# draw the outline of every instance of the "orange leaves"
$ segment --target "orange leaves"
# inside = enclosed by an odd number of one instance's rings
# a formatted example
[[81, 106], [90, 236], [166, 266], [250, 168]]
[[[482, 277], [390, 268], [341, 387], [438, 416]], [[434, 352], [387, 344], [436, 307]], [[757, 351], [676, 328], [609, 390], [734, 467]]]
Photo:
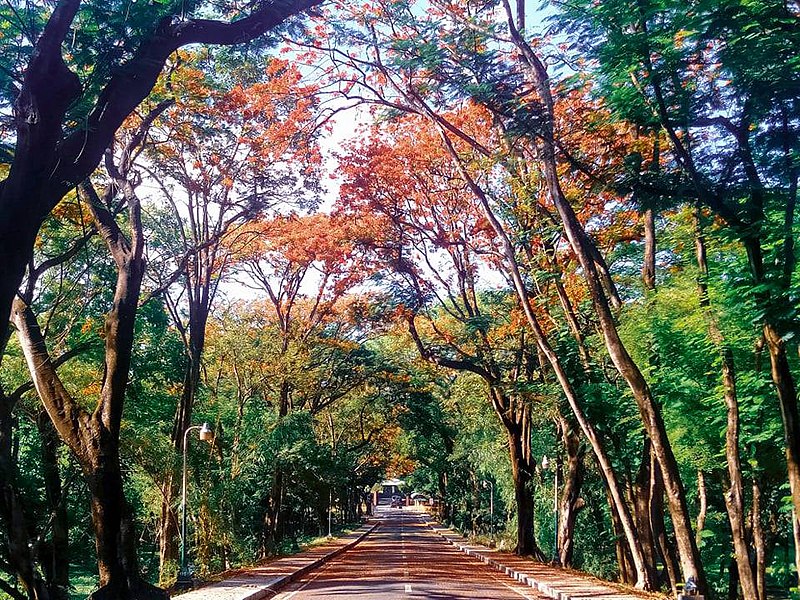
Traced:
[[344, 323], [352, 313], [354, 320], [364, 310], [357, 298], [349, 298], [349, 294], [369, 277], [373, 269], [357, 243], [361, 230], [347, 218], [317, 213], [303, 217], [292, 214], [242, 226], [225, 239], [240, 270], [251, 274], [268, 293], [274, 309], [287, 322], [299, 307], [310, 321], [302, 326], [312, 328], [336, 315]]
[[341, 218], [319, 213], [306, 216], [289, 215], [277, 217], [271, 220], [246, 224], [235, 231], [229, 236], [228, 242], [239, 260], [257, 259], [272, 253], [278, 253], [286, 260], [304, 267], [316, 262], [331, 266], [341, 263], [353, 250], [353, 229], [347, 221]]
[[267, 64], [262, 80], [249, 86], [238, 85], [227, 91], [221, 89], [190, 64], [198, 57], [188, 56], [183, 63], [172, 71], [166, 89], [176, 96], [176, 104], [159, 121], [152, 138], [156, 141], [152, 151], [158, 163], [171, 162], [170, 173], [180, 179], [184, 186], [206, 191], [218, 184], [222, 190], [234, 190], [242, 186], [252, 187], [252, 181], [261, 179], [277, 166], [293, 165], [301, 173], [312, 174], [322, 161], [316, 138], [317, 86], [302, 83], [300, 70], [285, 60], [273, 59]]
[[[340, 163], [343, 182], [340, 191], [339, 210], [373, 220], [392, 228], [379, 231], [382, 237], [392, 236], [404, 228], [415, 227], [418, 233], [425, 231], [429, 243], [441, 248], [467, 242], [467, 237], [477, 236], [469, 241], [477, 242], [486, 231], [473, 196], [443, 146], [440, 134], [426, 119], [414, 116], [405, 117], [373, 128], [366, 140], [351, 144]], [[471, 134], [483, 137], [487, 136], [485, 113], [474, 106], [470, 106], [448, 117]], [[461, 141], [457, 144], [466, 151], [466, 144]]]

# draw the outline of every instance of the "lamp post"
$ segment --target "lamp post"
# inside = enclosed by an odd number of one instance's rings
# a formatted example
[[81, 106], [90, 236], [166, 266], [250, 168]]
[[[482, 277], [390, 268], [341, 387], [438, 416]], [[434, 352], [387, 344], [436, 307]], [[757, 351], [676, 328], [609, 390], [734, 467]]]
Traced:
[[490, 492], [490, 547], [494, 547], [495, 545], [494, 520], [493, 516], [494, 510], [493, 503], [494, 491], [494, 487], [492, 482], [488, 480], [484, 480], [483, 485], [484, 489], [489, 488]]
[[[554, 523], [554, 549], [553, 562], [558, 564], [559, 560], [558, 547], [558, 522], [559, 518], [558, 507], [558, 466], [555, 460], [552, 463], [554, 475], [554, 488], [553, 501]], [[544, 471], [549, 470], [551, 464], [547, 456], [543, 455], [541, 466]]]
[[329, 490], [329, 496], [328, 519], [328, 538], [332, 538], [332, 509], [333, 511], [332, 502], [332, 487]]
[[186, 509], [187, 489], [187, 458], [188, 434], [194, 430], [199, 430], [199, 440], [210, 442], [214, 439], [213, 431], [207, 422], [201, 425], [190, 426], [185, 430], [183, 440], [182, 494], [181, 505], [181, 536], [180, 559], [180, 569], [176, 583], [176, 587], [180, 588], [185, 587], [191, 587], [192, 583], [192, 574], [188, 567], [187, 556], [187, 513]]

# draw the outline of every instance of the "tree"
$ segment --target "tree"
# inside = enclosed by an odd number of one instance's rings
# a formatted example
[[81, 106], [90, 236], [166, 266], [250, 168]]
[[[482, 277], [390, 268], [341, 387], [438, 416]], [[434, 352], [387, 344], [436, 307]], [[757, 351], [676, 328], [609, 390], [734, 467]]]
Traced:
[[[279, 344], [278, 360], [282, 363], [289, 358], [298, 344], [305, 345], [314, 341], [321, 342], [326, 330], [346, 312], [352, 300], [346, 295], [368, 277], [370, 267], [354, 242], [356, 230], [345, 218], [321, 214], [302, 216], [291, 214], [242, 226], [231, 233], [228, 242], [236, 258], [237, 269], [246, 276], [252, 286], [266, 293], [269, 306], [278, 326]], [[280, 534], [284, 473], [276, 468], [269, 497], [269, 507], [264, 525], [264, 553], [273, 551]], [[294, 400], [293, 379], [285, 370], [277, 375], [278, 387], [277, 414], [279, 421], [298, 408]], [[336, 391], [318, 397], [307, 406], [312, 414], [321, 410], [338, 398]], [[358, 311], [358, 303], [353, 303], [353, 307]]]
[[[507, 147], [500, 142], [483, 138], [464, 128], [459, 120], [461, 115], [454, 119], [436, 107], [443, 99], [433, 94], [430, 98], [421, 93], [426, 90], [415, 85], [414, 79], [430, 72], [429, 57], [406, 41], [415, 38], [415, 31], [427, 30], [430, 24], [420, 23], [401, 12], [397, 18], [399, 25], [371, 50], [378, 56], [371, 64], [375, 71], [374, 80], [360, 80], [362, 85], [376, 94], [374, 102], [423, 116], [437, 129], [445, 151], [454, 162], [458, 173], [478, 202], [484, 217], [499, 240], [500, 252], [537, 343], [552, 367], [570, 402], [572, 408], [601, 460], [604, 474], [613, 475], [598, 438], [592, 431], [591, 424], [584, 418], [572, 384], [551, 347], [531, 307], [530, 296], [516, 260], [515, 250], [511, 241], [490, 205], [487, 194], [469, 170], [470, 166], [460, 160], [458, 144], [476, 150], [483, 160], [490, 157], [498, 146], [507, 152]], [[609, 480], [617, 508], [622, 512], [627, 540], [632, 547], [640, 587], [647, 587], [651, 585], [639, 544], [621, 489], [613, 480]], [[590, 262], [597, 286], [596, 290], [605, 299], [607, 294], [616, 299], [615, 289], [604, 267], [604, 261], [581, 228], [586, 244], [584, 255]], [[381, 46], [388, 46], [393, 50], [403, 52], [397, 56], [390, 53], [391, 61], [382, 54]], [[523, 124], [513, 122], [505, 128], [509, 131], [519, 131]], [[456, 70], [465, 66], [457, 62], [451, 69]], [[505, 132], [501, 130], [496, 135], [500, 140]], [[352, 61], [364, 67], [359, 58]], [[580, 227], [572, 212], [573, 222]], [[502, 75], [502, 66], [496, 70]], [[651, 405], [646, 402], [642, 405], [646, 408]], [[673, 473], [678, 474], [674, 464]], [[505, 162], [514, 162], [512, 157]]]
[[[541, 555], [534, 538], [532, 493], [534, 465], [530, 451], [530, 402], [524, 391], [526, 384], [533, 385], [534, 360], [524, 332], [510, 335], [514, 349], [495, 344], [491, 326], [494, 316], [488, 308], [493, 305], [481, 298], [478, 273], [482, 255], [496, 252], [485, 223], [439, 141], [438, 133], [419, 119], [406, 117], [372, 138], [364, 147], [353, 150], [346, 163], [347, 179], [342, 191], [343, 209], [361, 222], [372, 223], [367, 244], [404, 285], [399, 291], [400, 314], [407, 321], [410, 333], [422, 358], [445, 368], [474, 373], [484, 380], [490, 401], [506, 431], [514, 480], [518, 523], [516, 551], [521, 554]], [[466, 111], [456, 117], [480, 136], [483, 123], [481, 111], [471, 114]], [[381, 138], [391, 134], [391, 145]]]
[[[229, 22], [192, 16], [203, 12], [203, 6], [191, 4], [189, 13], [184, 12], [186, 6], [156, 5], [134, 7], [137, 20], [132, 24], [118, 18], [103, 23], [103, 15], [128, 15], [128, 10], [105, 3], [83, 3], [79, 0], [59, 0], [42, 29], [26, 32], [31, 49], [29, 61], [22, 59], [14, 64], [20, 69], [13, 74], [19, 87], [14, 99], [14, 147], [9, 174], [0, 184], [0, 314], [10, 314], [12, 302], [26, 269], [40, 224], [67, 192], [83, 182], [95, 169], [123, 121], [152, 90], [165, 63], [173, 52], [183, 46], [196, 43], [229, 45], [240, 44], [256, 39], [288, 18], [317, 4], [317, 0], [258, 4], [247, 14], [236, 11], [237, 18]], [[111, 41], [89, 37], [80, 52], [64, 53], [65, 40], [78, 35], [81, 21], [74, 21], [83, 7], [90, 30], [116, 33], [119, 37]], [[82, 86], [75, 69], [86, 65], [93, 66], [90, 86]], [[44, 22], [45, 16], [24, 4], [18, 14], [33, 17], [33, 22]], [[85, 59], [83, 65], [69, 65], [70, 56]], [[4, 349], [8, 328], [4, 323], [0, 337]], [[77, 119], [73, 108], [82, 111]]]
[[[678, 200], [689, 198], [709, 207], [730, 229], [747, 253], [750, 283], [747, 293], [760, 305], [757, 318], [770, 356], [773, 381], [783, 417], [789, 483], [795, 512], [800, 511], [800, 442], [796, 386], [786, 347], [797, 325], [796, 313], [785, 308], [793, 303], [792, 279], [795, 268], [794, 229], [798, 173], [796, 157], [798, 94], [793, 82], [800, 39], [795, 30], [797, 7], [780, 2], [701, 2], [689, 13], [677, 2], [608, 2], [591, 6], [581, 3], [564, 11], [561, 26], [579, 34], [576, 39], [582, 51], [598, 59], [598, 87], [618, 113], [640, 124], [662, 130], [669, 140], [674, 170], [679, 174], [676, 182], [660, 182], [663, 191]], [[733, 502], [732, 517], [741, 521], [741, 502]], [[755, 587], [746, 582], [747, 596], [754, 597]], [[731, 378], [731, 361], [727, 362], [725, 378]], [[741, 487], [732, 481], [732, 490]]]
[[[186, 371], [172, 431], [172, 440], [176, 456], [181, 455], [185, 429], [190, 426], [193, 407], [199, 392], [207, 322], [220, 284], [225, 279], [230, 262], [230, 251], [224, 240], [231, 230], [292, 205], [314, 205], [319, 154], [315, 141], [315, 87], [300, 84], [300, 72], [283, 60], [270, 59], [255, 82], [223, 90], [196, 68], [201, 56], [190, 57], [168, 76], [167, 85], [176, 102], [150, 131], [148, 152], [153, 165], [147, 171], [156, 179], [166, 204], [170, 207], [169, 216], [152, 223], [160, 232], [151, 248], [151, 262], [159, 265], [151, 271], [158, 292], [163, 295], [186, 348]], [[176, 490], [170, 471], [162, 506], [161, 547], [162, 581], [166, 564], [177, 557], [176, 546], [177, 520], [172, 506]]]
[[[82, 187], [92, 215], [94, 226], [107, 245], [117, 269], [116, 286], [111, 308], [106, 314], [104, 322], [104, 372], [94, 410], [90, 411], [81, 405], [65, 386], [51, 357], [31, 302], [31, 290], [15, 299], [12, 319], [37, 392], [58, 433], [76, 457], [84, 473], [92, 497], [92, 515], [101, 588], [92, 595], [96, 598], [163, 597], [165, 593], [143, 581], [139, 573], [133, 520], [125, 497], [119, 457], [121, 420], [131, 360], [135, 320], [144, 271], [143, 251], [144, 237], [141, 219], [141, 206], [131, 179], [132, 162], [149, 125], [163, 107], [158, 107], [146, 118], [123, 147], [119, 159], [109, 150], [105, 163], [111, 180], [102, 198], [89, 183]], [[128, 208], [130, 239], [125, 235], [114, 217], [114, 200]]]

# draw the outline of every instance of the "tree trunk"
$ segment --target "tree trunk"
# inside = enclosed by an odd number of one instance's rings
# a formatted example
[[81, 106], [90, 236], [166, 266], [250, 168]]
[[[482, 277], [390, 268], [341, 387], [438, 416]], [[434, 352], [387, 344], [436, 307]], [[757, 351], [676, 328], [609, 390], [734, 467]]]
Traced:
[[765, 536], [761, 520], [761, 489], [758, 479], [753, 479], [752, 486], [751, 527], [754, 548], [755, 546], [755, 565], [754, 565], [756, 584], [757, 600], [766, 600], [766, 566], [767, 561]]
[[87, 464], [84, 469], [91, 496], [91, 513], [95, 536], [100, 588], [89, 596], [89, 600], [163, 600], [167, 595], [165, 591], [148, 584], [139, 577], [138, 559], [135, 550], [135, 537], [126, 500], [124, 496], [118, 452], [108, 435], [101, 427], [95, 437], [96, 445], [87, 450]]
[[701, 545], [702, 533], [705, 527], [705, 523], [707, 515], [708, 501], [707, 490], [706, 486], [705, 475], [702, 470], [697, 470], [698, 486], [698, 495], [700, 504], [697, 517], [696, 534], [696, 542], [699, 548]]
[[800, 552], [798, 552], [796, 548], [800, 548], [800, 518], [797, 513], [793, 508], [792, 515], [793, 538], [795, 549], [795, 568], [798, 579], [800, 579]]
[[738, 408], [732, 408], [728, 406], [728, 424], [726, 434], [726, 449], [730, 487], [724, 495], [726, 507], [731, 527], [731, 531], [738, 576], [742, 591], [743, 600], [758, 600], [755, 574], [751, 567], [747, 537], [746, 516], [744, 510], [743, 483], [740, 469], [736, 471], [734, 465], [740, 466], [738, 447]]
[[[784, 429], [785, 443], [785, 450], [790, 488], [793, 506], [796, 513], [800, 515], [800, 416], [798, 412], [796, 389], [788, 361], [784, 339], [772, 324], [765, 324], [763, 330], [770, 356], [772, 379], [776, 389], [779, 401]], [[800, 548], [796, 551], [800, 553]]]
[[584, 477], [584, 461], [585, 451], [581, 445], [579, 436], [565, 419], [559, 417], [559, 427], [567, 456], [563, 490], [561, 495], [558, 540], [559, 554], [558, 558], [559, 564], [565, 567], [572, 566], [574, 543], [575, 524], [578, 513], [584, 508], [585, 502], [579, 497]]
[[[187, 362], [185, 370], [181, 395], [176, 410], [171, 439], [175, 458], [182, 456], [184, 433], [191, 425], [193, 407], [200, 387], [202, 368], [201, 360], [205, 342], [205, 332], [209, 309], [203, 306], [196, 306], [196, 302], [190, 302], [190, 311], [188, 337], [188, 347], [186, 351]], [[175, 564], [178, 558], [178, 546], [176, 542], [178, 535], [178, 518], [174, 509], [175, 499], [178, 495], [177, 477], [174, 470], [166, 475], [163, 491], [159, 529], [159, 580], [163, 585], [172, 575], [166, 571], [169, 564]]]
[[653, 536], [665, 567], [668, 581], [673, 594], [677, 593], [677, 585], [680, 581], [680, 569], [674, 545], [669, 538], [664, 519], [664, 486], [659, 464], [653, 455], [651, 461], [650, 521], [653, 532]]
[[621, 582], [628, 584], [632, 584], [637, 581], [637, 577], [630, 551], [630, 546], [625, 543], [624, 530], [620, 518], [617, 506], [606, 485], [606, 494], [609, 505], [611, 521], [614, 534], [615, 545], [615, 549], [619, 570], [619, 577]]
[[727, 598], [729, 600], [738, 600], [739, 596], [738, 592], [739, 584], [739, 577], [736, 559], [732, 558], [729, 564], [729, 576]]
[[450, 506], [448, 498], [448, 479], [447, 472], [443, 470], [440, 474], [438, 481], [438, 487], [440, 498], [440, 504], [439, 508], [440, 518], [444, 523], [448, 523], [450, 518]]
[[654, 290], [656, 286], [656, 250], [655, 219], [653, 209], [648, 207], [643, 216], [643, 222], [645, 237], [645, 244], [642, 271], [642, 278], [645, 289], [650, 290]]
[[537, 546], [534, 534], [534, 515], [533, 476], [532, 467], [525, 456], [524, 447], [520, 429], [514, 430], [507, 427], [515, 500], [517, 511], [517, 542], [514, 552], [519, 555], [533, 556], [539, 560], [544, 560], [544, 555]]
[[685, 577], [695, 576], [702, 594], [707, 589], [700, 556], [696, 546], [684, 488], [660, 410], [640, 370], [631, 357], [620, 338], [609, 303], [615, 296], [604, 289], [605, 275], [599, 272], [596, 259], [599, 253], [578, 220], [576, 214], [564, 195], [560, 185], [556, 155], [554, 102], [546, 66], [514, 25], [508, 1], [504, 0], [512, 39], [520, 51], [522, 63], [543, 105], [545, 115], [542, 130], [538, 139], [538, 150], [548, 194], [558, 212], [571, 247], [578, 257], [586, 279], [608, 352], [617, 369], [626, 381], [638, 405], [645, 429], [652, 442], [655, 455], [660, 463], [667, 497]]
[[642, 450], [640, 464], [636, 479], [632, 487], [632, 501], [637, 530], [639, 534], [644, 556], [651, 581], [655, 582], [658, 580], [656, 566], [656, 552], [651, 519], [651, 496], [652, 488], [651, 484], [652, 474], [652, 448], [649, 438], [645, 437]]
[[63, 497], [62, 484], [58, 463], [58, 450], [61, 442], [46, 413], [42, 411], [37, 417], [36, 423], [40, 436], [42, 447], [43, 478], [45, 485], [45, 492], [48, 508], [51, 514], [51, 536], [46, 553], [39, 552], [51, 600], [68, 600], [70, 583], [69, 576], [69, 528], [66, 502]]
[[46, 585], [39, 575], [28, 534], [28, 528], [22, 507], [23, 501], [16, 486], [17, 478], [17, 465], [14, 458], [13, 448], [14, 426], [13, 403], [0, 386], [0, 510], [10, 566], [17, 577], [27, 597], [32, 600], [49, 600], [49, 593]]
[[169, 572], [168, 565], [177, 565], [178, 559], [178, 550], [175, 541], [179, 535], [178, 524], [178, 516], [173, 506], [177, 492], [175, 472], [168, 472], [162, 488], [162, 498], [158, 532], [159, 546], [159, 585], [166, 585], [175, 573]]
[[700, 304], [706, 315], [709, 336], [719, 352], [721, 362], [723, 393], [727, 416], [725, 449], [728, 472], [729, 489], [725, 494], [725, 502], [730, 524], [738, 576], [744, 600], [758, 600], [755, 574], [751, 566], [747, 538], [746, 515], [744, 503], [744, 489], [739, 448], [739, 415], [735, 368], [732, 351], [726, 343], [717, 319], [711, 308], [706, 281], [708, 273], [704, 238], [699, 209], [695, 208], [695, 237], [696, 253], [700, 276], [699, 284]]
[[[281, 465], [276, 463], [268, 499], [264, 525], [264, 531], [262, 547], [262, 554], [267, 555], [274, 553], [281, 538], [282, 516], [282, 500], [284, 492], [284, 473]], [[290, 408], [290, 383], [284, 379], [280, 384], [278, 403], [278, 422], [288, 415]]]

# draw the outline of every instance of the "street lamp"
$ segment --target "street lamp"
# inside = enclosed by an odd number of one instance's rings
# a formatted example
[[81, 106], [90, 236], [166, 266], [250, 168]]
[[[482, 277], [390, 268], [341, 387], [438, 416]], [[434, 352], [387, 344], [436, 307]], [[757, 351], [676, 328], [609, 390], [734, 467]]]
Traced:
[[333, 509], [332, 502], [332, 486], [329, 490], [329, 495], [328, 518], [328, 533], [327, 537], [330, 538], [332, 537], [332, 513]]
[[494, 521], [493, 515], [494, 511], [493, 503], [494, 491], [494, 487], [492, 482], [488, 480], [484, 480], [483, 485], [484, 489], [489, 488], [490, 492], [490, 547], [495, 547]]
[[214, 438], [213, 431], [207, 422], [201, 425], [190, 426], [185, 430], [183, 438], [183, 457], [182, 480], [181, 523], [180, 569], [176, 583], [176, 587], [180, 588], [185, 587], [191, 587], [192, 583], [192, 574], [188, 567], [187, 558], [187, 513], [186, 509], [187, 487], [187, 459], [188, 433], [194, 430], [199, 430], [199, 439], [202, 441], [211, 442]]
[[[558, 507], [558, 466], [556, 461], [552, 461], [552, 465], [554, 474], [554, 488], [553, 501], [554, 523], [554, 553], [553, 562], [558, 564], [559, 560], [558, 547], [558, 522], [559, 518]], [[549, 470], [551, 464], [547, 456], [543, 455], [541, 466], [544, 471]]]

